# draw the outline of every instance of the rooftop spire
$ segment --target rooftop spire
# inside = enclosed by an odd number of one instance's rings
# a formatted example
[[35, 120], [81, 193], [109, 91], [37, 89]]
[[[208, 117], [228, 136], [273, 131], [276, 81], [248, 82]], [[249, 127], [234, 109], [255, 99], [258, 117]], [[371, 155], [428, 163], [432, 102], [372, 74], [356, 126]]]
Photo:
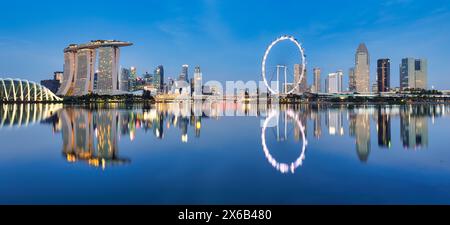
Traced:
[[364, 43], [360, 43], [358, 47], [357, 52], [364, 52], [368, 53], [368, 50], [365, 44]]

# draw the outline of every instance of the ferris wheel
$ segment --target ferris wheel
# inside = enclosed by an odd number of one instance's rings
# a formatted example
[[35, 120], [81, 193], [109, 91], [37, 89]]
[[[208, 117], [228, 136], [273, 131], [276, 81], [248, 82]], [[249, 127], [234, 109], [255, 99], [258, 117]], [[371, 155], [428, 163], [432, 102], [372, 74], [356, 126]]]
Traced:
[[[301, 68], [305, 68], [306, 64], [306, 59], [302, 45], [298, 41], [295, 37], [288, 35], [284, 35], [279, 37], [270, 44], [267, 48], [264, 55], [262, 63], [262, 76], [264, 83], [270, 92], [274, 95], [278, 95], [283, 94], [287, 95], [292, 93], [297, 90], [301, 82], [305, 75], [305, 70], [303, 69], [300, 70], [300, 75], [298, 80], [294, 81], [293, 86], [289, 91], [287, 85], [287, 79], [286, 66], [282, 66], [278, 65], [277, 68], [277, 88], [278, 89], [274, 90], [269, 83], [266, 76], [266, 62], [269, 55], [273, 47], [279, 43], [285, 41], [289, 41], [295, 44], [300, 54], [300, 59], [299, 57], [300, 62], [298, 64], [302, 66]], [[284, 69], [284, 74], [285, 78], [284, 82], [284, 93], [281, 93], [280, 88], [280, 75], [279, 70], [280, 68]]]

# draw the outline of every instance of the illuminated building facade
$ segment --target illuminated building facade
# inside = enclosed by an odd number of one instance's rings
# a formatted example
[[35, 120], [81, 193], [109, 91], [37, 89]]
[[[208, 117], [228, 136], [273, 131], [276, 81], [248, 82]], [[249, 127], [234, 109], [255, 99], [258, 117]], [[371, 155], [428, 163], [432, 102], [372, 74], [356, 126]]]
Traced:
[[120, 48], [112, 46], [110, 47], [104, 47], [98, 48], [99, 61], [98, 63], [97, 88], [95, 91], [96, 93], [101, 95], [108, 94], [113, 94], [113, 92], [119, 90], [119, 68]]
[[[119, 91], [119, 66], [120, 52], [119, 47], [129, 46], [133, 44], [131, 43], [111, 40], [96, 40], [86, 44], [76, 45], [72, 44], [64, 50], [64, 70], [63, 81], [57, 94], [65, 96], [82, 96], [94, 92], [103, 95], [108, 95], [116, 93]], [[94, 80], [96, 68], [96, 63], [97, 49], [98, 51], [98, 70], [96, 84], [97, 82], [96, 89], [94, 89]]]
[[130, 68], [129, 85], [129, 91], [135, 91], [137, 86], [137, 71], [136, 67], [132, 67]]
[[77, 54], [76, 78], [74, 87], [73, 92], [73, 96], [82, 96], [93, 92], [93, 87], [95, 68], [95, 63], [96, 57], [95, 50], [91, 49], [81, 49]]
[[59, 114], [62, 124], [63, 152], [68, 162], [74, 163], [78, 161], [82, 161], [87, 163], [91, 166], [105, 168], [107, 164], [119, 164], [130, 163], [129, 159], [119, 157], [118, 140], [118, 134], [119, 116], [117, 111], [94, 111], [86, 110], [64, 109]]

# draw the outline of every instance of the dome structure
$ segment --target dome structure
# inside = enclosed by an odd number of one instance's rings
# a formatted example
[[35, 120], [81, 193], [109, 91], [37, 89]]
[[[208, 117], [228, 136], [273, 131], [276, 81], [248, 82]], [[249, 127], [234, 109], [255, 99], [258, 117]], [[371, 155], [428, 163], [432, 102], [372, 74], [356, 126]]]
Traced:
[[25, 80], [19, 79], [14, 79], [10, 78], [4, 79], [0, 78], [0, 102], [48, 102], [61, 101], [62, 99], [56, 95], [47, 88], [43, 86], [32, 81]]

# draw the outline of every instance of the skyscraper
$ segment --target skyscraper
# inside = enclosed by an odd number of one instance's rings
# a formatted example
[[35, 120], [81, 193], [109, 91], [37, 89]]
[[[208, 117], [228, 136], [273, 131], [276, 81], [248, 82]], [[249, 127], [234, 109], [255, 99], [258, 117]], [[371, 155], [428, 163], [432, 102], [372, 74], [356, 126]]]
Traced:
[[168, 92], [171, 92], [172, 94], [174, 87], [175, 81], [170, 77], [169, 76], [167, 86]]
[[381, 59], [377, 60], [377, 91], [380, 92], [385, 92], [389, 91], [390, 87], [390, 59]]
[[321, 92], [321, 69], [319, 68], [314, 68], [313, 71], [313, 88], [312, 92], [317, 93]]
[[190, 84], [194, 86], [193, 96], [194, 95], [202, 95], [202, 74], [199, 66], [196, 66], [195, 68], [193, 84]]
[[73, 95], [73, 91], [75, 84], [76, 77], [77, 53], [77, 45], [73, 44], [69, 45], [64, 51], [64, 57], [63, 80], [61, 86], [58, 90], [57, 95], [69, 95], [69, 96]]
[[77, 57], [76, 76], [75, 85], [73, 91], [73, 96], [82, 96], [93, 92], [95, 67], [96, 55], [95, 49], [82, 49], [77, 52]]
[[186, 64], [182, 66], [182, 70], [180, 75], [179, 77], [179, 81], [183, 81], [188, 82], [189, 80], [188, 75], [188, 71], [189, 65], [186, 65]]
[[[57, 95], [74, 96], [81, 96], [91, 93], [95, 91], [99, 94], [110, 94], [118, 90], [119, 82], [119, 75], [118, 66], [120, 55], [119, 47], [129, 46], [133, 43], [111, 40], [97, 40], [84, 44], [77, 45], [73, 44], [64, 49], [64, 73], [62, 83]], [[97, 55], [98, 51], [98, 67], [97, 80], [95, 80]], [[94, 90], [94, 81], [97, 82], [96, 90]]]
[[349, 71], [349, 91], [351, 92], [355, 92], [356, 90], [356, 85], [355, 74], [355, 70], [354, 68], [350, 68]]
[[155, 70], [154, 72], [153, 81], [154, 88], [159, 92], [163, 92], [164, 78], [164, 69], [162, 65], [159, 65]]
[[428, 68], [426, 59], [403, 58], [400, 67], [400, 86], [402, 90], [407, 88], [414, 89], [427, 89], [427, 78], [428, 74], [427, 70]]
[[136, 87], [137, 81], [137, 71], [136, 67], [132, 67], [130, 68], [129, 85], [129, 91], [134, 91]]
[[97, 89], [94, 91], [100, 95], [105, 94], [111, 94], [119, 89], [119, 67], [120, 49], [115, 46], [108, 46], [106, 47], [102, 47], [98, 48], [98, 57], [99, 55], [98, 70], [99, 68], [98, 74]]
[[122, 68], [121, 71], [119, 85], [119, 90], [121, 91], [128, 92], [129, 90], [129, 84], [130, 70], [126, 68]]
[[[307, 73], [306, 66], [304, 69], [302, 64], [295, 64], [294, 67], [294, 83], [296, 84], [300, 81], [299, 85], [296, 92], [298, 93], [302, 93], [307, 92], [308, 88], [307, 83]], [[303, 68], [303, 78], [300, 82], [301, 74]]]
[[370, 92], [370, 58], [368, 50], [365, 44], [361, 43], [358, 47], [355, 57], [355, 87], [357, 92]]
[[327, 93], [341, 93], [343, 90], [343, 84], [342, 86], [343, 78], [343, 73], [342, 71], [338, 71], [335, 73], [331, 73], [328, 75], [326, 84], [327, 88]]

